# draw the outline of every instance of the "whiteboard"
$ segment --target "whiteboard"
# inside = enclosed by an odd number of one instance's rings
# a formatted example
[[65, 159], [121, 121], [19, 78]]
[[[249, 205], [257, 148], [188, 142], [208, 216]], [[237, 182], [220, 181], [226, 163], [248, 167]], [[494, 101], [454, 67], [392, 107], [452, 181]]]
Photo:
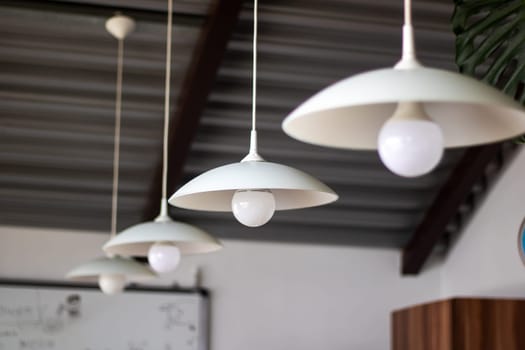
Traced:
[[208, 299], [203, 291], [127, 290], [122, 295], [108, 296], [93, 288], [69, 286], [16, 284], [0, 282], [0, 350], [207, 350], [207, 321]]

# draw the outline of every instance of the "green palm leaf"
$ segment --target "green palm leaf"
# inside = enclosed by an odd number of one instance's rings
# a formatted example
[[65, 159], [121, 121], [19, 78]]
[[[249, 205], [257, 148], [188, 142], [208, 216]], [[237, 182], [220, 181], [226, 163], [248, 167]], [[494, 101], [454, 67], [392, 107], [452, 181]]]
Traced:
[[455, 9], [452, 20], [453, 28], [456, 38], [456, 62], [461, 72], [474, 76], [500, 89], [522, 103], [525, 104], [525, 91], [524, 87], [525, 75], [525, 0], [455, 0]]

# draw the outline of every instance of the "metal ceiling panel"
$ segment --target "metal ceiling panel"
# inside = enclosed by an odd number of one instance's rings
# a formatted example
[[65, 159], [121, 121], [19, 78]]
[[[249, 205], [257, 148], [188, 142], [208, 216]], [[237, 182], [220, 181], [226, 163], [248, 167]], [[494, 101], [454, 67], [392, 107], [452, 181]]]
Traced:
[[[6, 1], [0, 9], [0, 223], [107, 231], [109, 227], [114, 119], [114, 91], [116, 60], [116, 42], [104, 29], [104, 21], [115, 8], [124, 7], [138, 17], [137, 31], [126, 40], [124, 73], [120, 208], [120, 228], [139, 222], [148, 203], [156, 167], [160, 159], [164, 74], [165, 0], [72, 0], [67, 1], [27, 1], [23, 7], [16, 1]], [[462, 155], [462, 150], [448, 152], [437, 170], [422, 178], [406, 179], [395, 176], [385, 169], [375, 152], [346, 151], [316, 147], [295, 141], [283, 134], [280, 123], [291, 110], [318, 90], [340, 79], [366, 70], [393, 65], [400, 56], [402, 0], [330, 0], [265, 0], [260, 3], [258, 122], [261, 154], [269, 160], [296, 167], [319, 178], [339, 192], [340, 200], [329, 206], [294, 211], [278, 212], [269, 224], [255, 229], [242, 226], [228, 213], [206, 213], [171, 208], [175, 217], [199, 225], [221, 238], [400, 247], [409, 239], [450, 172]], [[241, 160], [248, 151], [251, 95], [252, 6], [247, 2], [226, 53], [184, 170], [185, 181], [210, 168]], [[454, 69], [454, 37], [449, 24], [454, 3], [435, 0], [414, 2], [417, 46], [423, 63], [446, 69]], [[185, 0], [175, 2], [173, 101], [177, 98], [210, 4], [209, 0]]]
[[[109, 230], [110, 216], [114, 126], [114, 108], [117, 43], [103, 28], [107, 16], [83, 11], [82, 5], [67, 6], [68, 10], [79, 8], [79, 12], [54, 11], [61, 3], [53, 2], [51, 7], [46, 7], [46, 1], [39, 7], [8, 5], [0, 6], [0, 222], [4, 224], [19, 224], [33, 226], [48, 226], [105, 231]], [[119, 204], [119, 226], [123, 228], [139, 220], [147, 202], [153, 177], [152, 171], [160, 159], [163, 107], [165, 43], [165, 23], [157, 20], [139, 20], [136, 29], [125, 42], [121, 160], [121, 180]], [[175, 24], [173, 32], [173, 101], [178, 97], [180, 84], [191, 58], [203, 20], [193, 16], [191, 20]], [[187, 9], [200, 14], [207, 5], [204, 1], [186, 1]]]

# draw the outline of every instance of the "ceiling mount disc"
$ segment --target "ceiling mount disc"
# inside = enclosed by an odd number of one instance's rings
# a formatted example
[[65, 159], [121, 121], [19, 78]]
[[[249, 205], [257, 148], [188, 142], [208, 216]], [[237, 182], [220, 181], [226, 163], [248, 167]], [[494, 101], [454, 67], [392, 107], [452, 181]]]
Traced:
[[105, 26], [106, 30], [113, 36], [118, 39], [121, 40], [125, 39], [129, 33], [130, 33], [134, 30], [136, 25], [134, 20], [130, 17], [119, 14], [117, 14], [106, 21]]

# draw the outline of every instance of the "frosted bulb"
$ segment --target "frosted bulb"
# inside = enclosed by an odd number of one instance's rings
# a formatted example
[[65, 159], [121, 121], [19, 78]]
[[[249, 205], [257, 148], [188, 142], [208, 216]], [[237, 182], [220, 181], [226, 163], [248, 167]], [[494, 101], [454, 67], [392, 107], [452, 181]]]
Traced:
[[158, 273], [162, 274], [174, 271], [177, 267], [180, 261], [181, 255], [179, 248], [173, 244], [169, 243], [159, 242], [152, 245], [149, 250], [148, 255], [148, 260], [149, 264], [154, 271]]
[[268, 222], [273, 216], [275, 209], [275, 201], [274, 196], [270, 190], [237, 190], [232, 198], [232, 210], [235, 217], [239, 222], [246, 226], [253, 227], [261, 226]]
[[126, 285], [126, 276], [121, 274], [110, 274], [108, 275], [104, 274], [99, 276], [98, 284], [103, 293], [110, 295], [120, 294], [124, 289]]
[[405, 103], [400, 105], [391, 119], [386, 122], [379, 133], [378, 144], [379, 154], [382, 161], [389, 170], [398, 175], [406, 177], [414, 177], [423, 175], [433, 170], [439, 163], [442, 157], [444, 149], [444, 142], [442, 132], [439, 126], [428, 118], [422, 106], [418, 103]]

